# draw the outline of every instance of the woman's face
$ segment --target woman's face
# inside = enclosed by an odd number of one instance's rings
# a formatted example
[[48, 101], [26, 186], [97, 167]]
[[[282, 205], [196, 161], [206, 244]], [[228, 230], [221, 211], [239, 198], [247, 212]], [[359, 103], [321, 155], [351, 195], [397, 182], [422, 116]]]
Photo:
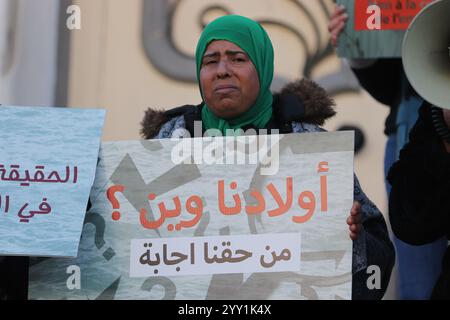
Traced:
[[206, 49], [202, 61], [200, 72], [200, 84], [205, 102], [214, 113], [217, 116], [224, 119], [232, 119], [246, 112], [254, 103], [259, 93], [260, 87], [259, 78], [256, 70], [252, 62], [244, 51], [238, 46], [230, 42], [223, 40], [211, 42]]

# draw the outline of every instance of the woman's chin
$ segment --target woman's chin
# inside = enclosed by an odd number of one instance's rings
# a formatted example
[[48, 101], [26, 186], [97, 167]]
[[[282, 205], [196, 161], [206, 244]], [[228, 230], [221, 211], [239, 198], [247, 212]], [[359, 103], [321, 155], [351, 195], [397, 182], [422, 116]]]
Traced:
[[217, 117], [218, 117], [225, 120], [231, 120], [239, 116], [245, 112], [242, 112], [233, 106], [228, 106], [226, 107], [222, 107], [219, 109], [213, 110], [213, 111]]

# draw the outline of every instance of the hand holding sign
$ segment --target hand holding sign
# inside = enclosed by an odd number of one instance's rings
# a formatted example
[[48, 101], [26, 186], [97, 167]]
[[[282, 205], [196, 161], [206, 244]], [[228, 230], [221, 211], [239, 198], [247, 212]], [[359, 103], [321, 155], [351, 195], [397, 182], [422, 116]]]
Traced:
[[328, 30], [330, 34], [331, 38], [331, 43], [334, 48], [337, 48], [339, 36], [344, 29], [347, 21], [348, 19], [348, 14], [347, 14], [345, 6], [341, 5], [336, 5], [334, 10], [330, 18], [330, 21], [328, 26]]
[[351, 209], [350, 214], [350, 215], [347, 219], [347, 224], [349, 225], [350, 237], [353, 241], [357, 240], [357, 239], [362, 227], [361, 209], [361, 205], [359, 202], [355, 201]]

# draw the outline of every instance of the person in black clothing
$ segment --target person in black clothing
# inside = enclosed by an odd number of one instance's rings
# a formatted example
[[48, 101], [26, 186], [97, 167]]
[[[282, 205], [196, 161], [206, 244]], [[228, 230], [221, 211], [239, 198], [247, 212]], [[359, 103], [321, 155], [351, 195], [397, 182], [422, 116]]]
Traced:
[[[416, 92], [408, 80], [403, 67], [402, 58], [360, 59], [351, 59], [347, 60], [361, 86], [378, 102], [389, 107], [390, 111], [386, 119], [384, 132], [387, 137], [384, 159], [384, 171], [386, 194], [389, 199], [391, 187], [386, 177], [390, 168], [398, 158], [400, 151], [408, 141], [409, 133], [417, 120], [419, 108], [424, 101]], [[428, 299], [435, 283], [441, 271], [440, 261], [447, 245], [446, 238], [441, 238], [422, 246], [412, 246], [393, 236], [397, 254], [398, 276], [398, 298], [403, 299]], [[337, 47], [339, 36], [345, 27], [348, 17], [344, 6], [336, 6], [329, 23], [329, 29], [332, 46]]]
[[28, 297], [28, 279], [29, 257], [6, 257], [0, 256], [0, 300], [26, 300]]
[[[410, 140], [401, 152], [399, 161], [394, 164], [389, 172], [388, 179], [392, 186], [389, 202], [389, 213], [392, 229], [395, 235], [403, 241], [413, 245], [421, 245], [430, 243], [444, 236], [449, 237], [450, 231], [450, 110], [442, 110], [425, 102], [421, 107], [419, 113], [419, 119], [411, 131]], [[443, 258], [441, 273], [431, 295], [431, 299], [450, 299], [450, 250], [448, 246]]]

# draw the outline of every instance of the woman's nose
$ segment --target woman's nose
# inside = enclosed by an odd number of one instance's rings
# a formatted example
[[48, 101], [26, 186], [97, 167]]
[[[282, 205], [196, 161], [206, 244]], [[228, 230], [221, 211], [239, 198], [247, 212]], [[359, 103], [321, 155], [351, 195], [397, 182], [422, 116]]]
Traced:
[[230, 75], [230, 73], [229, 64], [227, 60], [222, 60], [222, 59], [218, 62], [217, 71], [217, 77], [221, 77], [219, 78], [225, 77]]

